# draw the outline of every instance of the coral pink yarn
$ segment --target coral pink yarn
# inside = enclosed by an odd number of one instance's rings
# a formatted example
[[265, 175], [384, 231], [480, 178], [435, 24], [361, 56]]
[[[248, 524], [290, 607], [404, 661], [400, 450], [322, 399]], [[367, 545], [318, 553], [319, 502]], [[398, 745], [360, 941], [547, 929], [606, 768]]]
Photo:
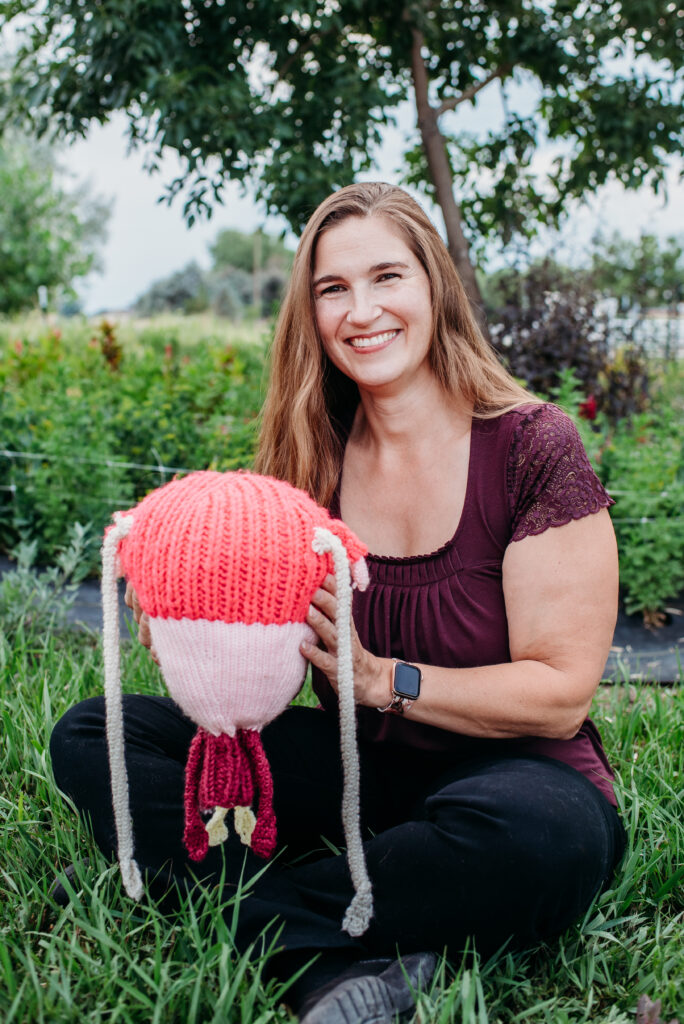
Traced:
[[334, 520], [304, 492], [286, 483], [247, 472], [223, 473], [207, 471], [194, 473], [154, 491], [131, 511], [135, 523], [119, 549], [122, 570], [135, 588], [141, 606], [151, 617], [281, 625], [305, 620], [311, 597], [327, 573], [333, 573], [332, 556], [318, 557], [311, 546], [314, 527], [326, 527], [341, 538], [354, 564], [368, 551], [341, 520]]

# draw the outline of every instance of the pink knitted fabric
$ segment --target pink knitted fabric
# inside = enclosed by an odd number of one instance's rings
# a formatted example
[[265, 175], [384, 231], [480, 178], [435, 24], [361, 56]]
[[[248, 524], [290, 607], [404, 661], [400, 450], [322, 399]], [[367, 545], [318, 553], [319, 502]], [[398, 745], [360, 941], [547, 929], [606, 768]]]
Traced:
[[200, 726], [190, 750], [186, 774], [184, 841], [192, 859], [202, 859], [212, 841], [202, 816], [218, 808], [248, 807], [256, 800], [258, 807], [250, 842], [255, 852], [268, 857], [276, 843], [270, 772], [258, 732], [285, 709], [301, 686], [307, 665], [298, 648], [303, 639], [316, 640], [305, 621], [312, 596], [334, 567], [331, 554], [316, 554], [312, 544], [318, 526], [338, 536], [346, 548], [356, 583], [363, 589], [367, 583], [366, 549], [343, 522], [332, 518], [304, 493], [283, 482], [245, 472], [223, 473], [197, 472], [152, 492], [130, 512], [132, 526], [117, 548], [122, 571], [135, 589], [142, 608], [149, 616], [152, 639], [169, 692], [186, 714]]

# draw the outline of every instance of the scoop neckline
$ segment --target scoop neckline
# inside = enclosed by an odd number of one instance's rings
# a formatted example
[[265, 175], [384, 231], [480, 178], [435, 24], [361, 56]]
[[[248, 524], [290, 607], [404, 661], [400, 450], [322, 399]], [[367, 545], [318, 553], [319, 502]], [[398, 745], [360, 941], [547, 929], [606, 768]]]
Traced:
[[[459, 520], [451, 537], [438, 548], [426, 553], [406, 556], [373, 554], [370, 550], [365, 557], [367, 561], [380, 565], [390, 565], [405, 566], [430, 563], [438, 560], [448, 554], [455, 546], [462, 530], [470, 504], [473, 491], [473, 479], [476, 463], [474, 456], [474, 445], [479, 442], [481, 425], [486, 422], [472, 416], [471, 423], [466, 490]], [[341, 479], [341, 473], [334, 495], [333, 506], [331, 510], [337, 517], [342, 518], [340, 497]]]

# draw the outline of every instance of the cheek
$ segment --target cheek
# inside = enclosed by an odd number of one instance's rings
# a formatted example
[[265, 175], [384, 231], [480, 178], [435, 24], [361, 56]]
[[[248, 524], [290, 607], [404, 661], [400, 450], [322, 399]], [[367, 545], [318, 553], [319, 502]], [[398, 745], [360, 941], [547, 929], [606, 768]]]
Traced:
[[327, 351], [330, 342], [334, 337], [337, 321], [333, 311], [329, 308], [321, 307], [316, 308], [316, 324], [324, 347]]

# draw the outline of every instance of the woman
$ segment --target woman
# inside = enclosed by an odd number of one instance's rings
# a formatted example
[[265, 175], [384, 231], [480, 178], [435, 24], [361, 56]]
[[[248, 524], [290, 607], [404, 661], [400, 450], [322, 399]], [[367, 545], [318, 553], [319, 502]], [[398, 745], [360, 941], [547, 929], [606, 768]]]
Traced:
[[[323, 709], [290, 709], [262, 733], [273, 772], [280, 841], [303, 859], [270, 868], [241, 905], [238, 939], [241, 946], [281, 929], [271, 969], [283, 980], [309, 963], [292, 992], [292, 1004], [306, 1024], [389, 1020], [412, 1006], [412, 988], [429, 980], [436, 951], [460, 952], [470, 942], [485, 957], [502, 947], [519, 948], [558, 934], [582, 913], [611, 876], [625, 841], [598, 732], [586, 716], [610, 647], [617, 605], [617, 554], [604, 491], [591, 469], [574, 426], [560, 411], [533, 398], [506, 374], [481, 336], [446, 248], [419, 206], [397, 187], [364, 183], [342, 189], [319, 206], [303, 233], [274, 343], [272, 373], [255, 469], [299, 485], [341, 517], [368, 546], [371, 587], [355, 597], [355, 678], [367, 864], [374, 888], [375, 915], [365, 936], [352, 940], [338, 925], [352, 891], [345, 858], [320, 844], [320, 835], [339, 843], [339, 743], [336, 719], [336, 601], [331, 580], [316, 594], [308, 618], [321, 643], [303, 647]], [[182, 766], [193, 729], [167, 699], [131, 697], [127, 705], [127, 740], [138, 862], [182, 881], [189, 875], [182, 847]], [[56, 728], [51, 749], [58, 783], [92, 819], [97, 841], [109, 853], [113, 848], [101, 701], [74, 708]], [[217, 852], [207, 870], [221, 869]]]

